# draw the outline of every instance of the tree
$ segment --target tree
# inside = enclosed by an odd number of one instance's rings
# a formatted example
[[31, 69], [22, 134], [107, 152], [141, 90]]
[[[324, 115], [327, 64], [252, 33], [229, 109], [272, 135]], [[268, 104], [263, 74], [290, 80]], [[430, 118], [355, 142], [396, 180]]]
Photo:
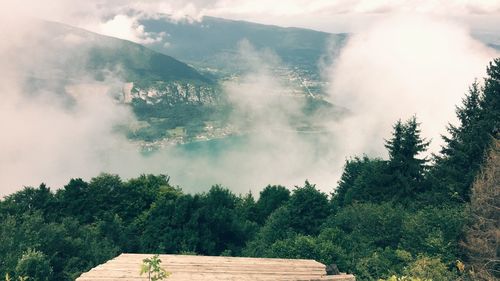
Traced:
[[34, 212], [39, 211], [45, 216], [49, 216], [52, 208], [54, 204], [54, 195], [46, 185], [42, 183], [38, 188], [28, 187], [24, 187], [24, 189], [6, 197], [4, 203], [4, 211], [13, 214], [20, 214], [26, 212]]
[[321, 226], [330, 214], [330, 208], [326, 194], [316, 189], [315, 185], [311, 184], [306, 180], [304, 187], [296, 187], [290, 199], [285, 206], [288, 209], [290, 217], [290, 224], [291, 228], [298, 233], [309, 235], [318, 234]]
[[266, 221], [253, 238], [247, 243], [243, 252], [244, 256], [261, 257], [273, 256], [270, 250], [270, 246], [277, 241], [292, 237], [297, 234], [291, 226], [292, 219], [289, 210], [286, 206], [282, 206], [273, 212]]
[[475, 280], [494, 280], [500, 278], [500, 261], [498, 247], [500, 238], [498, 232], [500, 228], [500, 142], [498, 139], [494, 144], [482, 171], [474, 183], [472, 189], [471, 201], [468, 210], [470, 214], [471, 222], [466, 227], [465, 239], [462, 244], [465, 250], [467, 258]]
[[392, 200], [394, 195], [390, 189], [390, 176], [387, 172], [387, 161], [380, 159], [371, 159], [366, 156], [361, 158], [357, 157], [346, 161], [343, 173], [336, 189], [332, 196], [332, 202], [334, 210], [338, 211], [339, 208], [347, 206], [354, 203], [369, 202], [378, 203]]
[[278, 241], [272, 244], [269, 250], [270, 250], [268, 256], [273, 257], [279, 258], [298, 259], [316, 259], [318, 256], [318, 249], [316, 246], [316, 240], [314, 237], [302, 235], [299, 234], [290, 238]]
[[260, 195], [255, 207], [256, 207], [257, 217], [257, 222], [262, 225], [272, 212], [279, 208], [289, 200], [290, 196], [290, 191], [286, 188], [282, 186], [276, 185], [267, 185], [260, 193]]
[[27, 281], [47, 281], [51, 280], [52, 274], [52, 268], [46, 256], [42, 252], [30, 249], [25, 252], [19, 260], [16, 267], [16, 276], [26, 278]]
[[337, 188], [333, 195], [332, 203], [335, 209], [354, 203], [370, 202], [375, 203], [379, 203], [396, 200], [405, 203], [414, 199], [416, 194], [424, 191], [425, 184], [425, 177], [428, 161], [425, 157], [421, 159], [421, 154], [425, 152], [429, 144], [429, 142], [422, 138], [420, 128], [415, 116], [405, 122], [398, 120], [393, 127], [392, 137], [385, 144], [389, 154], [389, 160], [376, 159], [371, 159], [366, 156], [362, 157], [356, 157], [346, 161], [345, 167]]
[[246, 243], [247, 239], [253, 235], [253, 231], [248, 232], [251, 228], [248, 221], [238, 213], [236, 209], [240, 199], [229, 190], [218, 185], [214, 185], [208, 192], [200, 197], [201, 201], [201, 206], [194, 214], [198, 223], [200, 237], [199, 252], [208, 255], [219, 255], [226, 250], [230, 250], [234, 254], [238, 254]]
[[236, 208], [239, 214], [238, 215], [248, 221], [256, 222], [257, 220], [257, 214], [256, 203], [252, 193], [250, 192], [244, 196], [239, 195], [239, 201], [238, 199]]
[[462, 105], [456, 107], [456, 113], [459, 123], [458, 125], [449, 124], [447, 129], [448, 135], [442, 136], [445, 143], [441, 150], [441, 155], [436, 155], [436, 166], [431, 174], [433, 181], [434, 188], [436, 193], [446, 193], [443, 196], [453, 197], [462, 201], [468, 200], [470, 186], [476, 173], [481, 165], [484, 152], [481, 144], [484, 134], [478, 126], [482, 117], [482, 101], [484, 98], [483, 94], [477, 81], [475, 81], [469, 89], [468, 93], [462, 100]]
[[392, 177], [391, 184], [393, 189], [392, 192], [400, 199], [404, 199], [409, 197], [422, 190], [424, 175], [426, 168], [427, 159], [418, 157], [425, 152], [430, 142], [422, 138], [418, 123], [415, 116], [414, 116], [404, 123], [397, 121], [393, 128], [392, 138], [386, 141], [386, 147], [389, 153], [388, 172]]
[[172, 192], [182, 192], [179, 188], [172, 187], [169, 182], [170, 178], [165, 175], [153, 175], [149, 174], [147, 175], [141, 175], [137, 178], [134, 178], [124, 183], [121, 192], [121, 199], [119, 202], [119, 212], [121, 219], [123, 219], [125, 223], [129, 223], [140, 214], [149, 209], [151, 205], [160, 194]]
[[462, 206], [429, 206], [409, 213], [402, 222], [402, 229], [399, 246], [415, 256], [422, 254], [432, 257], [438, 257], [446, 263], [451, 263], [455, 261], [459, 255], [459, 242], [465, 221], [465, 217]]
[[404, 264], [396, 252], [400, 241], [402, 229], [402, 223], [407, 213], [401, 205], [386, 202], [381, 204], [367, 203], [358, 203], [342, 207], [338, 212], [329, 217], [317, 239], [317, 244], [320, 260], [326, 264], [336, 263], [340, 270], [356, 274], [357, 280], [376, 280], [388, 273], [399, 272]]
[[76, 218], [82, 222], [88, 222], [92, 221], [92, 214], [88, 208], [92, 204], [88, 188], [88, 183], [78, 177], [77, 179], [71, 179], [68, 184], [61, 189], [57, 191], [56, 196], [59, 213], [63, 216], [72, 216]]
[[460, 202], [468, 202], [470, 198], [470, 192], [472, 184], [484, 161], [485, 155], [493, 140], [499, 138], [500, 126], [500, 57], [489, 63], [487, 70], [488, 75], [484, 81], [484, 87], [480, 88], [477, 82], [473, 83], [461, 106], [457, 107], [456, 112], [459, 121], [458, 125], [448, 124], [448, 136], [443, 136], [445, 143], [440, 154], [436, 156], [436, 164], [431, 174], [433, 188], [436, 195], [440, 193], [439, 200], [444, 197], [453, 198]]
[[392, 137], [390, 140], [386, 140], [385, 146], [388, 150], [389, 154], [389, 159], [395, 167], [398, 164], [403, 165], [406, 157], [404, 157], [403, 150], [402, 145], [403, 147], [403, 137], [405, 129], [403, 124], [401, 120], [398, 120], [393, 127]]
[[197, 230], [198, 222], [192, 222], [195, 213], [200, 207], [197, 198], [179, 193], [173, 190], [170, 192], [165, 192], [159, 196], [147, 211], [135, 221], [135, 227], [140, 238], [140, 250], [148, 252], [158, 252], [175, 253], [182, 250], [187, 251], [196, 251], [199, 240], [199, 236]]
[[500, 132], [500, 58], [496, 58], [496, 59], [489, 63], [487, 70], [487, 78], [485, 79], [484, 94], [484, 98], [482, 102], [482, 107], [485, 109], [483, 115], [485, 122], [484, 126], [487, 132], [497, 139]]
[[404, 271], [404, 275], [415, 278], [420, 278], [420, 280], [445, 281], [455, 281], [458, 279], [456, 273], [449, 270], [447, 265], [442, 262], [439, 258], [422, 256], [419, 256], [418, 258], [407, 267], [406, 267]]

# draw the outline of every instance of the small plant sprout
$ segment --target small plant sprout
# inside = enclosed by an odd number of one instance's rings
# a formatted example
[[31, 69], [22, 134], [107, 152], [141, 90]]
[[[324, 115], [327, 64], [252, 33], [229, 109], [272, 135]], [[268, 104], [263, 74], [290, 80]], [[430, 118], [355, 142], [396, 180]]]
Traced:
[[149, 281], [156, 281], [166, 279], [171, 274], [168, 272], [160, 266], [161, 262], [158, 253], [151, 258], [148, 258], [144, 259], [141, 268], [140, 272], [141, 276], [147, 272]]

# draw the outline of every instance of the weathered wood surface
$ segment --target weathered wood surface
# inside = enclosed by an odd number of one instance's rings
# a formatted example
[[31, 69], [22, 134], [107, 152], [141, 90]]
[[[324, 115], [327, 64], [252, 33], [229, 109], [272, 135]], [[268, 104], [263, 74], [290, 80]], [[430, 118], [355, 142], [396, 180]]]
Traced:
[[[284, 281], [321, 281], [325, 280], [352, 281], [356, 279], [351, 275], [340, 275], [326, 276], [325, 265], [313, 260], [285, 259], [251, 258], [194, 256], [184, 255], [160, 255], [161, 267], [172, 274], [165, 280], [172, 281], [202, 281], [248, 281], [252, 280], [261, 281], [269, 281], [273, 280]], [[121, 254], [121, 255], [82, 274], [76, 281], [148, 281], [147, 277], [139, 274], [143, 259], [152, 257], [152, 254]]]

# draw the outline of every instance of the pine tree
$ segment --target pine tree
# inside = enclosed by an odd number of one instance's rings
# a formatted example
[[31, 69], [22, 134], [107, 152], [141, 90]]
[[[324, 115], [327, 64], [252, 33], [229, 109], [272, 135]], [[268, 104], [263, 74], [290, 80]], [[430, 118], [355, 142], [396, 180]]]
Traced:
[[385, 146], [388, 150], [389, 154], [389, 159], [390, 161], [394, 166], [403, 165], [404, 158], [402, 154], [403, 136], [404, 126], [401, 120], [398, 120], [393, 127], [393, 131], [391, 140], [386, 140], [386, 142]]
[[482, 102], [482, 106], [484, 109], [482, 118], [485, 122], [484, 129], [492, 136], [497, 139], [499, 138], [500, 130], [500, 57], [489, 63], [487, 71], [488, 76], [485, 80], [484, 93], [484, 98]]
[[437, 158], [437, 177], [439, 186], [446, 187], [445, 190], [453, 196], [465, 200], [468, 198], [468, 189], [480, 165], [480, 159], [483, 153], [481, 146], [477, 145], [478, 130], [478, 126], [482, 111], [481, 102], [483, 99], [483, 95], [476, 80], [469, 89], [469, 92], [462, 101], [462, 106], [456, 107], [456, 113], [459, 123], [458, 127], [452, 124], [448, 124], [448, 129], [449, 136], [442, 136], [446, 144], [441, 151], [442, 155]]
[[404, 162], [403, 162], [406, 166], [407, 171], [407, 175], [411, 181], [417, 182], [421, 182], [425, 173], [427, 166], [428, 159], [426, 157], [422, 158], [418, 158], [418, 156], [425, 152], [431, 142], [421, 137], [421, 132], [415, 116], [413, 116], [405, 125], [403, 132], [403, 140], [401, 150], [401, 152], [404, 157]]
[[430, 142], [421, 137], [421, 132], [415, 116], [404, 123], [400, 120], [395, 124], [391, 139], [386, 141], [386, 147], [389, 153], [388, 169], [387, 173], [392, 177], [391, 183], [393, 194], [397, 195], [399, 199], [407, 197], [411, 195], [415, 192], [422, 189], [424, 175], [426, 168], [427, 159], [418, 157], [425, 152]]
[[440, 155], [436, 156], [436, 165], [431, 174], [433, 187], [435, 192], [441, 194], [440, 198], [454, 198], [460, 201], [468, 201], [470, 197], [470, 191], [472, 183], [475, 177], [484, 161], [485, 155], [494, 138], [498, 139], [499, 133], [500, 111], [500, 59], [495, 59], [488, 67], [484, 86], [481, 90], [478, 82], [474, 82], [470, 88], [469, 92], [463, 100], [461, 106], [457, 107], [456, 112], [459, 122], [458, 127], [449, 123], [448, 130], [449, 136], [443, 136], [445, 143]]

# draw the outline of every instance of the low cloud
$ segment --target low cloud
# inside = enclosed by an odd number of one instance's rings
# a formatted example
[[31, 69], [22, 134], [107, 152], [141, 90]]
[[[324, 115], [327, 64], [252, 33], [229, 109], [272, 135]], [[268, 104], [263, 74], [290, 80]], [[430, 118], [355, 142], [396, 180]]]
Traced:
[[[0, 105], [0, 130], [4, 133], [0, 143], [0, 194], [5, 195], [26, 186], [36, 186], [43, 182], [54, 188], [60, 188], [73, 176], [88, 179], [102, 172], [116, 173], [126, 178], [137, 176], [142, 173], [162, 173], [170, 175], [174, 184], [178, 184], [188, 191], [206, 190], [213, 184], [221, 183], [238, 192], [257, 191], [271, 183], [291, 186], [300, 184], [308, 178], [318, 183], [324, 176], [324, 166], [314, 143], [297, 133], [290, 117], [300, 110], [303, 101], [290, 94], [287, 84], [276, 79], [272, 70], [281, 63], [272, 52], [256, 50], [247, 42], [242, 42], [238, 60], [246, 70], [238, 81], [228, 82], [223, 86], [228, 97], [236, 110], [231, 119], [233, 123], [244, 128], [246, 135], [234, 141], [228, 140], [227, 146], [215, 153], [206, 148], [194, 153], [185, 147], [171, 146], [149, 155], [142, 154], [137, 146], [125, 138], [124, 127], [136, 120], [129, 108], [119, 104], [116, 99], [124, 82], [111, 73], [102, 81], [97, 81], [84, 68], [85, 56], [80, 57], [78, 66], [71, 66], [71, 79], [51, 70], [64, 64], [64, 59], [68, 57], [66, 44], [77, 49], [89, 45], [76, 33], [54, 38], [39, 24], [22, 22], [23, 30], [11, 30], [13, 40], [0, 44], [0, 59], [10, 62], [0, 67], [0, 90], [3, 101]], [[332, 181], [325, 178], [324, 184]]]
[[201, 145], [205, 147], [194, 152], [178, 147], [167, 148], [150, 157], [149, 161], [154, 162], [159, 159], [171, 159], [166, 163], [162, 163], [172, 180], [189, 191], [205, 190], [209, 185], [218, 183], [228, 187], [238, 193], [245, 193], [251, 190], [255, 194], [268, 184], [280, 184], [290, 187], [303, 184], [307, 178], [325, 190], [330, 190], [335, 186], [336, 176], [330, 165], [334, 146], [328, 140], [332, 136], [327, 132], [321, 132], [317, 135], [310, 135], [298, 132], [294, 119], [305, 103], [304, 97], [292, 94], [291, 86], [272, 71], [282, 65], [275, 54], [267, 50], [256, 50], [248, 41], [242, 41], [236, 59], [241, 67], [245, 70], [237, 80], [225, 82], [223, 86], [226, 95], [234, 110], [229, 119], [234, 126], [242, 129], [243, 136], [235, 136], [219, 142], [210, 148], [210, 142]]
[[444, 134], [447, 122], [455, 122], [454, 105], [458, 105], [474, 79], [484, 77], [487, 63], [498, 54], [472, 38], [466, 28], [454, 22], [433, 17], [414, 15], [395, 15], [353, 35], [341, 52], [336, 61], [327, 71], [331, 84], [329, 95], [331, 102], [349, 108], [351, 115], [340, 123], [331, 125], [343, 137], [338, 139], [339, 149], [349, 155], [357, 155], [364, 153], [380, 156], [386, 155], [382, 140], [389, 137], [392, 124], [400, 118], [406, 119], [415, 114], [421, 123], [423, 136], [432, 140], [431, 151], [437, 152], [442, 142], [440, 134]]
[[[134, 177], [142, 173], [164, 173], [172, 176], [172, 181], [189, 191], [205, 190], [212, 184], [221, 183], [238, 192], [257, 191], [269, 184], [299, 185], [307, 178], [325, 191], [331, 191], [335, 185], [347, 157], [364, 153], [376, 156], [384, 156], [383, 139], [389, 137], [391, 126], [396, 120], [416, 114], [422, 124], [423, 135], [433, 140], [432, 150], [436, 151], [447, 121], [454, 121], [454, 108], [476, 77], [483, 77], [487, 62], [498, 54], [471, 38], [467, 28], [454, 22], [427, 16], [395, 16], [372, 25], [352, 36], [339, 54], [333, 54], [333, 64], [325, 67], [325, 76], [331, 81], [328, 96], [331, 103], [350, 109], [350, 115], [341, 120], [317, 120], [325, 129], [313, 136], [297, 132], [294, 117], [305, 101], [290, 94], [289, 87], [271, 71], [281, 64], [270, 51], [256, 50], [249, 44], [242, 41], [238, 60], [247, 70], [238, 80], [226, 83], [223, 88], [236, 109], [232, 119], [234, 123], [248, 128], [249, 136], [222, 144], [224, 148], [215, 153], [208, 150], [192, 153], [181, 147], [169, 147], [146, 157], [124, 137], [123, 127], [135, 120], [129, 108], [120, 105], [115, 99], [123, 83], [111, 72], [104, 81], [96, 81], [82, 69], [77, 78], [61, 83], [57, 81], [63, 73], [49, 73], [51, 63], [60, 63], [66, 56], [56, 44], [69, 44], [76, 49], [82, 41], [78, 34], [48, 41], [42, 36], [48, 36], [40, 26], [14, 17], [2, 17], [0, 29], [6, 38], [0, 45], [0, 90], [2, 101], [0, 105], [0, 194], [4, 195], [20, 189], [24, 185], [37, 185], [42, 181], [57, 189], [73, 177], [89, 178], [103, 172], [117, 173], [124, 177]], [[134, 14], [120, 12], [130, 18], [117, 18], [128, 22], [125, 26], [135, 28], [138, 33], [125, 33], [139, 40], [148, 40], [148, 35], [130, 19]], [[96, 13], [108, 22], [117, 20], [116, 14]], [[34, 77], [43, 81], [43, 87], [26, 86]]]
[[129, 151], [134, 149], [125, 138], [120, 128], [127, 125], [134, 118], [129, 108], [121, 106], [115, 101], [116, 89], [120, 89], [121, 82], [111, 74], [103, 81], [96, 81], [82, 69], [75, 65], [71, 66], [71, 77], [67, 77], [64, 72], [54, 67], [66, 64], [68, 46], [80, 49], [82, 40], [78, 35], [70, 34], [65, 37], [54, 37], [37, 21], [14, 19], [10, 22], [3, 19], [0, 25], [14, 27], [3, 29], [4, 35], [11, 38], [0, 43], [0, 85], [0, 129], [2, 133], [0, 140], [0, 196], [19, 189], [24, 185], [39, 185], [42, 181], [60, 187], [71, 177], [90, 177], [96, 175], [111, 165], [119, 164], [116, 158], [122, 150]]
[[120, 15], [116, 15], [111, 19], [105, 22], [100, 24], [96, 27], [88, 26], [87, 28], [96, 32], [102, 34], [143, 44], [151, 44], [161, 42], [165, 39], [166, 33], [163, 32], [159, 33], [154, 33], [146, 32], [143, 25], [140, 24], [136, 16]]
[[[126, 0], [96, 0], [78, 1], [56, 0], [37, 1], [33, 0], [3, 0], [2, 9], [7, 16], [20, 15], [67, 23], [97, 32], [101, 32], [102, 25], [112, 25], [114, 17], [119, 16], [118, 21], [127, 18], [149, 18], [164, 14], [171, 15], [173, 20], [199, 20], [205, 15], [242, 20], [256, 21], [261, 23], [310, 28], [331, 32], [356, 32], [365, 28], [389, 15], [400, 13], [427, 15], [458, 19], [462, 22], [475, 29], [480, 30], [500, 31], [500, 2], [496, 0], [453, 0], [445, 1], [423, 0], [385, 0], [381, 1], [363, 0], [279, 0], [272, 1], [262, 0], [247, 1], [243, 0], [141, 0], [134, 1]], [[134, 42], [140, 42], [145, 39], [141, 35], [140, 25], [134, 20], [128, 25], [129, 29], [115, 34], [127, 35], [126, 39], [140, 39]]]

